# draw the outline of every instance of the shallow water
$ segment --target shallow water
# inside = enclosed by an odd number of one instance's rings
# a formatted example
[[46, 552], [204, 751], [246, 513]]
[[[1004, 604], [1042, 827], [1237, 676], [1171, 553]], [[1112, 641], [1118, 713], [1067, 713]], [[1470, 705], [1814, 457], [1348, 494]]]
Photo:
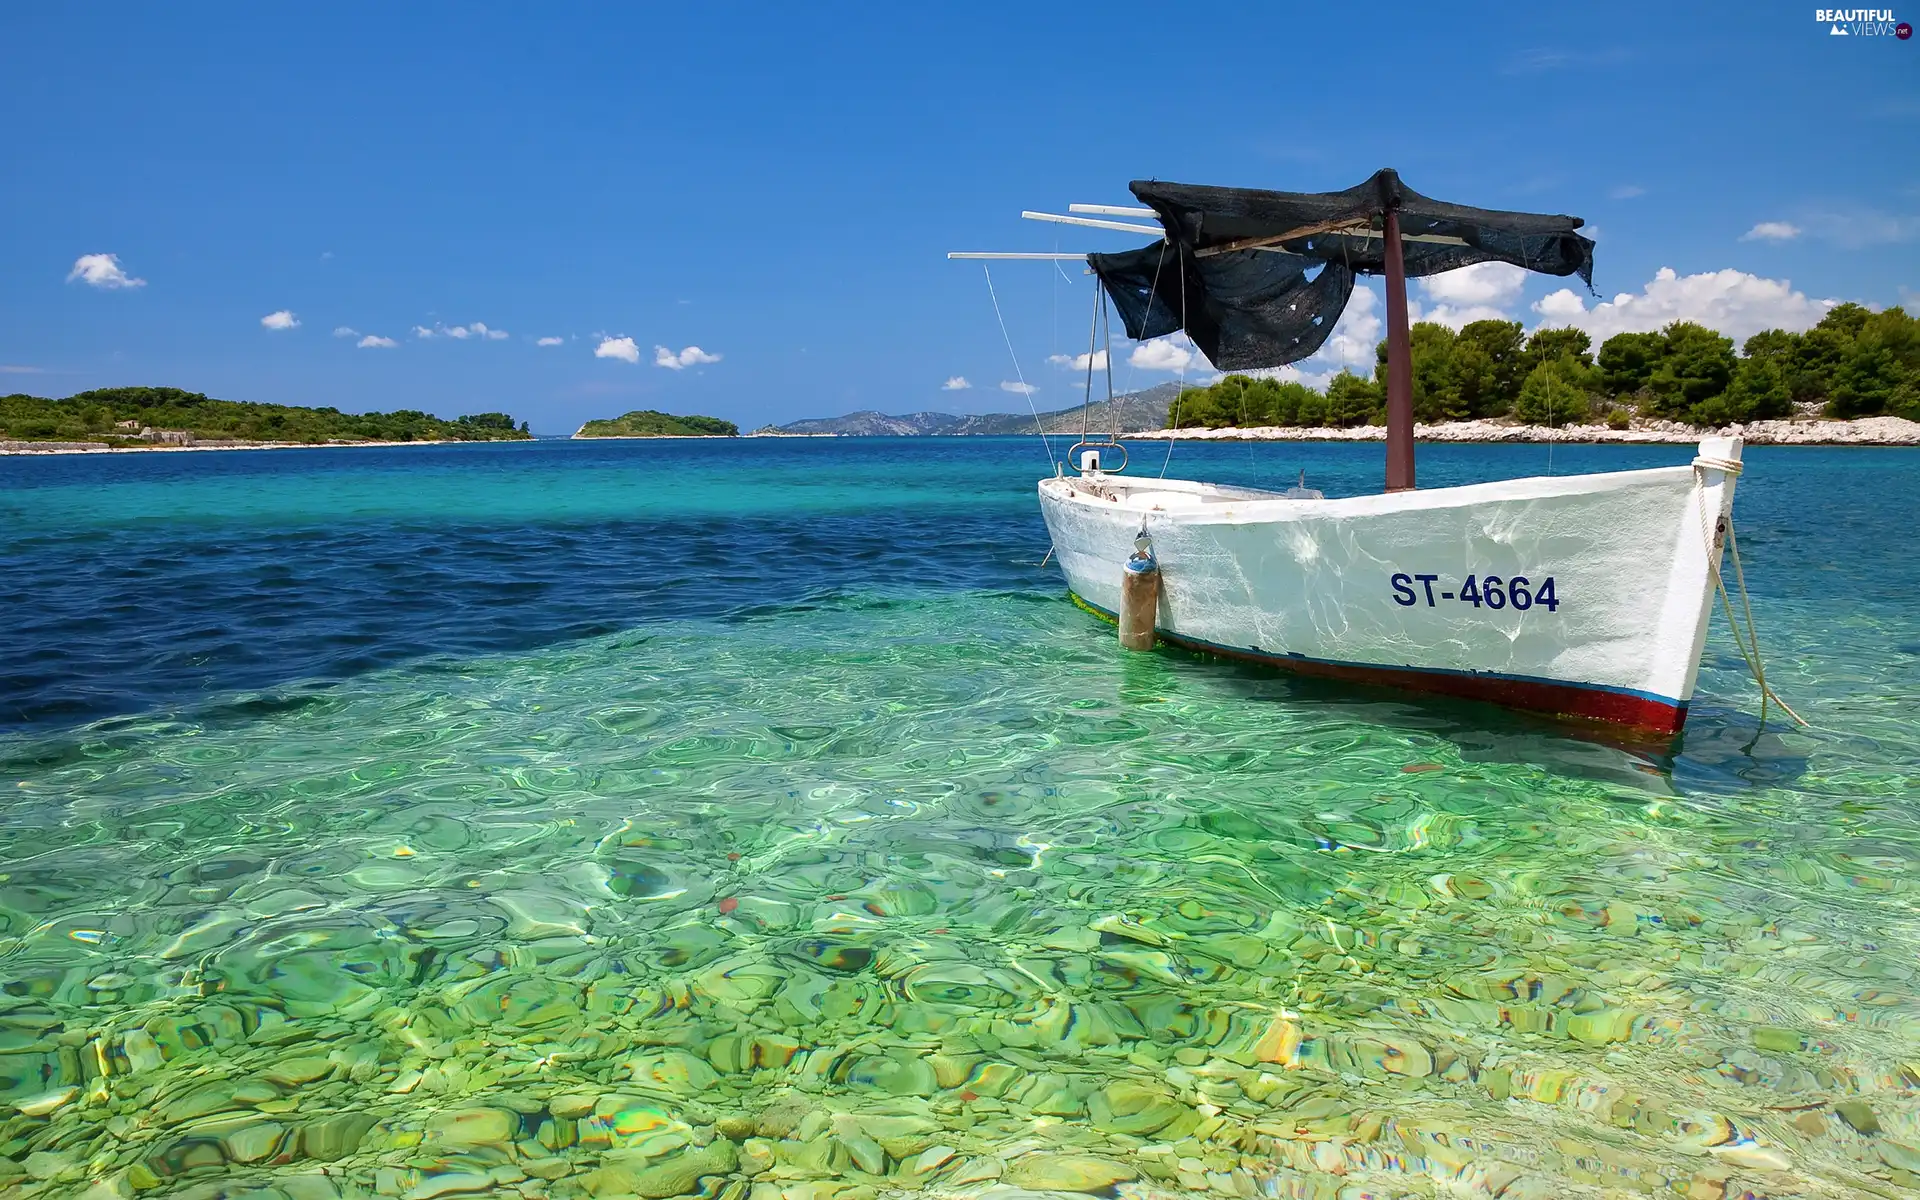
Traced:
[[[1771, 681], [1816, 728], [1759, 727], [1754, 684], [1717, 624], [1686, 738], [1671, 747], [1623, 747], [1482, 707], [1329, 686], [1166, 652], [1131, 657], [1064, 599], [1032, 500], [1035, 442], [887, 440], [513, 446], [0, 460], [0, 612], [0, 1101], [0, 1190], [39, 1196], [705, 1195], [759, 1200], [1061, 1190], [1280, 1196], [1901, 1195], [1920, 1184], [1920, 1005], [1915, 998], [1920, 572], [1910, 548], [1920, 456], [1895, 450], [1751, 450], [1735, 511]], [[1303, 469], [1332, 496], [1377, 486], [1377, 446], [1180, 447], [1174, 472], [1273, 485]], [[1425, 447], [1427, 485], [1539, 473], [1542, 447]], [[1558, 447], [1556, 472], [1685, 462], [1685, 449]]]

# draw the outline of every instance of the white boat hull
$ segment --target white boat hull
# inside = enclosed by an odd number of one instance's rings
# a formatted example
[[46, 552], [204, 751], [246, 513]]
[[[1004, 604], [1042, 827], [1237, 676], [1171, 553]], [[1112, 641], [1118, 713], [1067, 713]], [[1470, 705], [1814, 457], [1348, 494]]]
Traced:
[[1057, 558], [1075, 597], [1107, 616], [1118, 610], [1122, 568], [1144, 526], [1162, 575], [1156, 631], [1171, 643], [1302, 672], [1486, 700], [1519, 708], [1671, 732], [1682, 727], [1693, 694], [1741, 449], [1739, 438], [1705, 439], [1693, 466], [1511, 481], [1342, 499], [1294, 499], [1188, 481], [1140, 479], [1098, 473], [1042, 480], [1038, 492]]

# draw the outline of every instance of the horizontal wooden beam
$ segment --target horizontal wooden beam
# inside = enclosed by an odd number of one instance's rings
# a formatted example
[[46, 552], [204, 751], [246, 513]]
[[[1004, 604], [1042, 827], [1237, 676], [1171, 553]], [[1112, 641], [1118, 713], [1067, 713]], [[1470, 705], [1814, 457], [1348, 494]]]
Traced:
[[[1365, 239], [1384, 238], [1383, 232], [1366, 226], [1354, 225], [1350, 220], [1342, 222], [1325, 222], [1301, 227], [1282, 234], [1240, 239], [1195, 250], [1195, 257], [1208, 257], [1240, 250], [1272, 250], [1283, 243], [1306, 237], [1328, 233]], [[1446, 235], [1402, 234], [1401, 241], [1466, 246], [1464, 239]]]
[[1091, 204], [1069, 204], [1069, 213], [1120, 216], [1142, 216], [1151, 217], [1157, 215], [1154, 209], [1145, 207], [1119, 206]]

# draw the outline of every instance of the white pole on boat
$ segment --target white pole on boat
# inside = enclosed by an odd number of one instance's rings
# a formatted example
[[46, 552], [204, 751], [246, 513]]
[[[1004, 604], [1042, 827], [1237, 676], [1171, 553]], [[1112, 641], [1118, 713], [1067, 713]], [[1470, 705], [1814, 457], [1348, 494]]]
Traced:
[[1157, 226], [1151, 226], [1086, 217], [1070, 216], [1029, 211], [1022, 211], [1022, 219], [1028, 219], [1150, 235], [1157, 238], [1165, 238], [1164, 230]]
[[962, 259], [1068, 261], [1084, 261], [1088, 256], [1083, 253], [1007, 252], [949, 252], [947, 256], [949, 260]]
[[1144, 207], [1117, 206], [1093, 204], [1077, 204], [1069, 204], [1069, 213], [1117, 216], [1140, 216], [1151, 217], [1157, 215], [1154, 209]]

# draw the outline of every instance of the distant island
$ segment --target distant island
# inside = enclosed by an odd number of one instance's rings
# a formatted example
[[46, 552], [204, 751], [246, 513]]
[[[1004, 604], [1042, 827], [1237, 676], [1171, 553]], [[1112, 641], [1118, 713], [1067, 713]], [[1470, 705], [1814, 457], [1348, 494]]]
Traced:
[[1113, 412], [1105, 400], [1094, 402], [1084, 413], [1082, 405], [1039, 413], [1003, 413], [964, 415], [927, 411], [898, 415], [864, 411], [833, 418], [810, 418], [754, 431], [759, 436], [990, 436], [1036, 433], [1036, 424], [1050, 434], [1079, 434], [1083, 424], [1092, 432], [1103, 433], [1117, 426], [1123, 432], [1158, 428], [1165, 424], [1169, 408], [1180, 391], [1179, 384], [1168, 383], [1114, 398]]
[[616, 418], [587, 421], [573, 436], [578, 439], [601, 438], [668, 437], [739, 437], [739, 429], [735, 423], [714, 417], [699, 415], [678, 416], [654, 410], [634, 410]]
[[149, 449], [204, 449], [440, 442], [532, 440], [528, 427], [505, 413], [478, 413], [447, 421], [418, 410], [349, 414], [332, 407], [305, 407], [212, 399], [205, 395], [165, 386], [94, 389], [56, 400], [17, 393], [0, 397], [0, 451], [13, 452]]

